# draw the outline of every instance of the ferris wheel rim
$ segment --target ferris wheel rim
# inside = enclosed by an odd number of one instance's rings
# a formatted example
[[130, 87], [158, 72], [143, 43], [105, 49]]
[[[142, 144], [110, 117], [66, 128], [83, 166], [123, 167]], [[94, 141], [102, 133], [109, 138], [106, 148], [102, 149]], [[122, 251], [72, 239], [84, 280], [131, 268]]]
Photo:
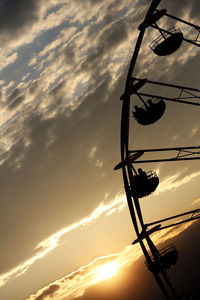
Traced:
[[[125, 191], [130, 213], [135, 230], [138, 242], [139, 242], [147, 262], [151, 264], [151, 260], [149, 255], [143, 242], [143, 237], [147, 242], [148, 244], [152, 242], [149, 236], [153, 231], [157, 231], [162, 229], [160, 223], [152, 229], [146, 230], [149, 224], [145, 224], [143, 220], [142, 211], [141, 211], [137, 195], [131, 194], [129, 186], [129, 179], [132, 175], [131, 167], [133, 168], [131, 164], [132, 162], [129, 156], [131, 153], [129, 149], [129, 126], [130, 104], [130, 90], [131, 84], [138, 79], [133, 77], [133, 73], [137, 59], [142, 43], [146, 28], [145, 27], [145, 19], [147, 22], [149, 16], [156, 10], [161, 0], [152, 0], [152, 1], [146, 14], [144, 22], [144, 26], [140, 30], [130, 64], [127, 77], [125, 86], [125, 90], [123, 94], [120, 99], [124, 101], [122, 102], [121, 125], [121, 134], [120, 138], [121, 154], [121, 161], [115, 168], [121, 166], [124, 183]], [[165, 287], [160, 280], [158, 273], [152, 269], [151, 273], [152, 272], [160, 288], [168, 300], [169, 298]], [[180, 299], [169, 281], [165, 270], [163, 268], [162, 272], [161, 272], [167, 283], [169, 289], [176, 299]], [[136, 218], [136, 213], [142, 227], [142, 233], [139, 232], [138, 224]], [[143, 150], [139, 150], [139, 154], [143, 154]], [[199, 219], [200, 215], [196, 218], [195, 216], [193, 219]], [[132, 201], [132, 197], [134, 201], [134, 207]], [[181, 214], [188, 214], [188, 212]], [[194, 90], [200, 90], [196, 89], [191, 89]], [[177, 216], [172, 216], [173, 218]]]

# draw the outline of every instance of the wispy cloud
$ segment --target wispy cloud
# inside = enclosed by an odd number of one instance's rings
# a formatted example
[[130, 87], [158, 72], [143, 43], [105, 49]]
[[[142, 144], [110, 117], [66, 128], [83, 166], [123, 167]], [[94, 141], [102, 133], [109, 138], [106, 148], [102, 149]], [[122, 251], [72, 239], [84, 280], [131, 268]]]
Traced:
[[[32, 257], [20, 265], [17, 266], [8, 272], [0, 275], [0, 286], [5, 285], [8, 281], [25, 273], [35, 262], [44, 257], [49, 253], [55, 249], [58, 245], [62, 237], [66, 234], [74, 230], [88, 225], [104, 215], [108, 216], [118, 211], [121, 211], [126, 205], [126, 201], [124, 196], [117, 196], [115, 199], [107, 204], [102, 203], [87, 217], [62, 229], [39, 243], [35, 248], [36, 254]], [[195, 178], [200, 175], [200, 172], [195, 172], [179, 180], [178, 179], [180, 174], [178, 173], [168, 178], [162, 183], [160, 188], [157, 194], [164, 191], [173, 189], [177, 188]], [[164, 233], [159, 233], [159, 241], [161, 241]], [[177, 232], [179, 233], [180, 229], [177, 229], [177, 231], [173, 231], [173, 236]]]
[[1, 56], [0, 68], [0, 72], [1, 71], [9, 65], [13, 64], [17, 59], [18, 58], [18, 54], [16, 51], [15, 53], [9, 54], [10, 55], [5, 54]]
[[107, 204], [102, 203], [87, 217], [60, 230], [41, 242], [35, 247], [34, 251], [36, 254], [26, 261], [9, 271], [5, 273], [0, 275], [0, 286], [5, 285], [8, 281], [21, 275], [25, 273], [30, 267], [32, 265], [37, 261], [43, 258], [57, 247], [62, 237], [68, 233], [74, 230], [88, 225], [104, 215], [109, 215], [109, 212], [113, 213], [113, 210], [118, 211], [122, 210], [126, 206], [126, 202], [124, 196], [118, 195], [115, 199]]
[[199, 125], [198, 127], [197, 125], [193, 127], [191, 131], [191, 137], [195, 136], [199, 131]]
[[[139, 246], [134, 246], [134, 252], [132, 246], [127, 246], [121, 253], [111, 254], [107, 256], [98, 257], [87, 265], [81, 267], [75, 271], [60, 279], [54, 282], [48, 286], [38, 291], [35, 295], [31, 295], [27, 300], [33, 300], [46, 299], [47, 292], [52, 285], [57, 286], [56, 293], [54, 292], [50, 295], [54, 294], [54, 298], [59, 300], [64, 299], [71, 299], [75, 297], [78, 297], [83, 295], [86, 288], [98, 282], [99, 282], [98, 272], [99, 266], [100, 266], [108, 262], [115, 262], [118, 266], [119, 269], [128, 266], [138, 258], [142, 254]], [[76, 283], [79, 282], [79, 284]]]
[[181, 174], [181, 172], [177, 172], [177, 173], [164, 179], [159, 185], [155, 193], [155, 195], [157, 195], [162, 192], [176, 189], [189, 182], [193, 180], [199, 176], [200, 175], [200, 171], [198, 172], [194, 172], [190, 174], [183, 177], [182, 176], [183, 170]]
[[[127, 246], [122, 252], [108, 255], [108, 256], [99, 257], [94, 260], [87, 265], [81, 267], [75, 271], [58, 280], [55, 281], [42, 289], [39, 290], [28, 298], [25, 300], [37, 300], [42, 299], [46, 300], [49, 297], [53, 296], [55, 300], [69, 300], [78, 297], [82, 296], [87, 288], [95, 283], [99, 282], [98, 271], [98, 267], [108, 262], [115, 262], [118, 266], [119, 270], [129, 266], [135, 262], [142, 254], [142, 252], [138, 244], [134, 246]], [[190, 226], [190, 224], [183, 224], [172, 229], [174, 230], [169, 229], [159, 232], [153, 235], [153, 239], [154, 239], [156, 243], [163, 243], [168, 239], [173, 238], [179, 234]], [[54, 289], [51, 287], [56, 287]]]
[[200, 203], [200, 198], [198, 198], [194, 200], [191, 204], [191, 206], [195, 205]]
[[89, 157], [92, 159], [93, 159], [97, 150], [97, 146], [96, 146], [92, 147], [92, 148], [89, 153]]

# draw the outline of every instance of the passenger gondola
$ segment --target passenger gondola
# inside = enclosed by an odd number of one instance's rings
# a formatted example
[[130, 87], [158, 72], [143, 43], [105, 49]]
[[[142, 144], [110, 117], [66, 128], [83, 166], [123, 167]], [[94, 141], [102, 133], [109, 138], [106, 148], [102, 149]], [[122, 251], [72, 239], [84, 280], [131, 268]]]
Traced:
[[168, 270], [173, 267], [176, 263], [178, 259], [178, 253], [174, 245], [171, 244], [166, 247], [165, 247], [158, 251], [156, 259], [155, 257], [152, 257], [152, 262], [153, 263], [149, 264], [146, 263], [149, 270], [152, 271], [159, 272], [157, 273], [162, 272], [163, 268], [164, 270]]
[[138, 198], [141, 198], [149, 195], [155, 191], [159, 183], [159, 179], [156, 173], [157, 172], [149, 172], [147, 173], [140, 168], [138, 170], [138, 174], [133, 176], [134, 188], [133, 194], [134, 192]]
[[173, 27], [168, 30], [169, 33], [166, 33], [162, 32], [162, 34], [155, 39], [150, 45], [150, 47], [156, 55], [160, 56], [164, 56], [169, 55], [175, 52], [181, 45], [183, 41], [183, 35], [180, 29], [176, 29]]
[[154, 123], [160, 119], [164, 113], [166, 106], [165, 102], [161, 99], [156, 99], [154, 100], [148, 100], [146, 105], [145, 105], [142, 107], [134, 106], [133, 117], [136, 119], [139, 124], [144, 125], [149, 125]]

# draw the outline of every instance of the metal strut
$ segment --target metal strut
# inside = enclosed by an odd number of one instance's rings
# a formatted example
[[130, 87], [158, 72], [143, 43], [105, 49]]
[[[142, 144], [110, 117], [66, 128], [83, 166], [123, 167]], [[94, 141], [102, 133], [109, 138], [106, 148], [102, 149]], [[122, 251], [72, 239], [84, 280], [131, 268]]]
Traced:
[[[186, 99], [200, 98], [200, 97], [192, 93], [196, 92], [200, 92], [200, 90], [198, 89], [191, 88], [143, 79], [133, 77], [133, 73], [145, 32], [145, 29], [148, 27], [153, 16], [154, 19], [159, 17], [154, 14], [161, 0], [152, 0], [141, 27], [139, 29], [139, 33], [131, 60], [127, 76], [124, 92], [120, 99], [122, 100], [121, 129], [121, 161], [115, 168], [115, 170], [121, 168], [124, 182], [124, 186], [126, 194], [129, 210], [137, 238], [132, 244], [139, 242], [147, 262], [149, 265], [153, 265], [153, 260], [147, 250], [144, 240], [146, 241], [149, 247], [150, 251], [153, 255], [154, 259], [158, 259], [158, 250], [150, 238], [151, 234], [156, 231], [200, 218], [200, 209], [184, 213], [157, 221], [145, 224], [143, 218], [138, 197], [136, 192], [133, 172], [137, 174], [133, 166], [134, 163], [139, 163], [161, 161], [173, 161], [199, 159], [200, 157], [200, 146], [155, 149], [129, 150], [129, 128], [130, 106], [130, 96], [135, 93], [145, 105], [146, 103], [142, 97], [146, 97], [163, 98], [164, 100], [196, 105], [200, 105], [199, 103], [191, 102]], [[147, 83], [155, 84], [157, 85], [173, 87], [181, 90], [177, 98], [171, 98], [137, 92]], [[169, 291], [177, 299], [181, 299], [176, 293], [164, 267], [161, 266], [161, 272], [157, 272], [153, 267], [151, 271], [161, 290], [166, 300], [167, 299], [171, 299]], [[176, 155], [171, 158], [157, 159], [137, 160], [139, 157], [148, 152], [161, 152], [164, 151], [175, 151]], [[162, 226], [162, 223], [189, 215], [191, 214], [190, 218], [168, 225]], [[155, 25], [151, 25], [160, 30], [164, 36], [164, 33], [173, 34]], [[198, 36], [195, 41], [184, 40], [194, 44], [198, 41]], [[183, 92], [187, 93], [187, 96], [183, 96]], [[155, 224], [157, 226], [147, 229]], [[200, 29], [192, 25], [195, 29], [199, 30]], [[170, 16], [170, 15], [165, 12], [165, 15]], [[136, 85], [134, 81], [138, 81]], [[181, 19], [175, 18], [180, 21]], [[189, 22], [186, 22], [189, 26]]]

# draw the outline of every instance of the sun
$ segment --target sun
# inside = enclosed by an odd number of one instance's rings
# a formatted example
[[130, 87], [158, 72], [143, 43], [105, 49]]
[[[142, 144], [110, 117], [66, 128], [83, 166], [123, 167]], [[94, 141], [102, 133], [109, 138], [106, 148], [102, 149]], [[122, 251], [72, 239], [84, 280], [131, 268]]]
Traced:
[[98, 276], [99, 280], [105, 280], [110, 278], [114, 276], [115, 276], [118, 271], [119, 267], [117, 263], [115, 262], [109, 262], [111, 263], [107, 263], [103, 265], [98, 268]]

